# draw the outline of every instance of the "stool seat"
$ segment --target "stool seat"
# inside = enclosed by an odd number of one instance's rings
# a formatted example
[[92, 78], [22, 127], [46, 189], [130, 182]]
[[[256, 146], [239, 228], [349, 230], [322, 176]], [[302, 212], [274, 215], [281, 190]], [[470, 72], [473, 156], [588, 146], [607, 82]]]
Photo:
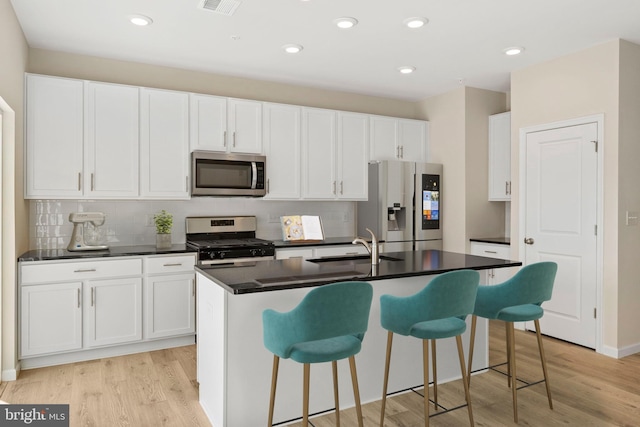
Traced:
[[519, 306], [506, 307], [499, 312], [497, 319], [503, 321], [510, 322], [533, 321], [542, 318], [544, 311], [538, 304], [524, 304]]
[[298, 343], [291, 346], [290, 353], [290, 358], [299, 363], [320, 363], [344, 359], [356, 354], [361, 350], [361, 341], [356, 337], [352, 335], [347, 335], [338, 337]]
[[411, 328], [410, 335], [417, 338], [424, 339], [438, 339], [454, 337], [465, 332], [466, 328], [466, 322], [460, 318], [454, 317], [427, 321], [414, 324]]

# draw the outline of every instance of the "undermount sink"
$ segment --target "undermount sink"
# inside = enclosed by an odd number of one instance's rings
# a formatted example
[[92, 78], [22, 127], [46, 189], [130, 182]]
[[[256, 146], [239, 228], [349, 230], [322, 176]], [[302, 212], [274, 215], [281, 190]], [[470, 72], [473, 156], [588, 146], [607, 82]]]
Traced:
[[[346, 256], [336, 256], [326, 257], [311, 259], [307, 259], [307, 261], [315, 263], [330, 263], [328, 262], [337, 263], [343, 262], [346, 263], [370, 263], [371, 261], [370, 255], [348, 255]], [[380, 255], [380, 261], [400, 261], [403, 259], [388, 256], [384, 255]]]

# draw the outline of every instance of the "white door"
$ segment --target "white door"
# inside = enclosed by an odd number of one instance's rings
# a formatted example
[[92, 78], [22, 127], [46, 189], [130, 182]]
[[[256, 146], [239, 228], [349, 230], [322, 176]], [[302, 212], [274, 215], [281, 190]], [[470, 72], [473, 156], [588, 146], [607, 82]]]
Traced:
[[525, 265], [541, 261], [553, 261], [559, 265], [551, 300], [543, 304], [545, 314], [540, 322], [544, 334], [593, 348], [596, 342], [596, 321], [594, 315], [596, 304], [597, 278], [597, 149], [598, 129], [597, 122], [530, 133], [526, 135], [525, 215], [525, 239], [530, 239], [525, 246]]

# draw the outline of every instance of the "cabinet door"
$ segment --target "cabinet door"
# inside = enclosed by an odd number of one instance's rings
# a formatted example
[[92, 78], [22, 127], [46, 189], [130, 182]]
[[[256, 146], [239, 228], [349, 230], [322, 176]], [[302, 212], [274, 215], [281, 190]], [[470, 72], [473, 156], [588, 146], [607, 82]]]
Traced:
[[338, 198], [348, 200], [366, 200], [368, 196], [368, 149], [369, 141], [368, 116], [363, 114], [339, 112], [337, 118], [337, 133], [338, 137], [337, 144], [337, 173], [338, 187], [337, 194]]
[[489, 177], [488, 190], [488, 201], [509, 201], [511, 198], [511, 173], [510, 168], [511, 160], [510, 147], [511, 137], [510, 118], [511, 114], [509, 112], [500, 114], [489, 116], [489, 158], [488, 173]]
[[195, 94], [190, 94], [190, 142], [191, 150], [227, 151], [227, 99], [223, 97]]
[[301, 138], [300, 126], [301, 122], [301, 108], [296, 106], [264, 103], [263, 108], [264, 130], [264, 141], [265, 153], [268, 162], [266, 167], [267, 175], [267, 194], [264, 199], [299, 199], [301, 194], [300, 186]]
[[370, 116], [370, 160], [396, 160], [400, 158], [398, 139], [398, 119], [389, 117], [375, 116]]
[[85, 185], [84, 196], [119, 198], [137, 197], [139, 192], [139, 89], [136, 87], [88, 82], [87, 143]]
[[150, 277], [146, 279], [145, 288], [145, 338], [150, 339], [195, 333], [195, 274], [189, 274], [167, 275]]
[[426, 141], [427, 129], [426, 122], [415, 120], [407, 120], [403, 119], [398, 121], [398, 139], [400, 158], [405, 161], [426, 162]]
[[26, 175], [25, 198], [80, 198], [82, 194], [83, 152], [84, 131], [83, 127], [84, 107], [84, 83], [78, 80], [32, 75], [26, 76]]
[[80, 349], [82, 345], [82, 319], [81, 296], [81, 282], [24, 286], [20, 287], [20, 356], [24, 357]]
[[188, 96], [186, 93], [149, 89], [142, 89], [141, 118], [141, 194], [144, 198], [155, 199], [185, 199], [189, 197], [188, 184], [189, 156], [189, 142], [188, 138], [189, 108]]
[[94, 347], [138, 341], [142, 340], [142, 278], [125, 278], [121, 279], [102, 280], [85, 282], [83, 288], [85, 312], [84, 331], [85, 347]]
[[302, 130], [303, 158], [302, 162], [303, 166], [303, 198], [310, 199], [335, 199], [337, 191], [337, 184], [335, 175], [336, 143], [336, 134], [335, 130], [336, 112], [329, 110], [303, 108]]
[[257, 101], [234, 99], [228, 99], [228, 147], [230, 152], [243, 153], [254, 153], [258, 154], [262, 153], [262, 104]]

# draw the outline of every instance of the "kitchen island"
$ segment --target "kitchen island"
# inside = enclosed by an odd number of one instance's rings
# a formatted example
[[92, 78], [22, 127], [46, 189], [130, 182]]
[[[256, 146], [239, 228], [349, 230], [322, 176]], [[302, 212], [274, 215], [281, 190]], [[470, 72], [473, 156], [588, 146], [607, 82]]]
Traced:
[[[282, 312], [293, 309], [312, 287], [338, 281], [359, 280], [371, 282], [374, 292], [368, 328], [361, 351], [356, 357], [361, 398], [363, 403], [380, 400], [385, 356], [386, 332], [380, 325], [380, 296], [384, 294], [403, 296], [414, 294], [425, 286], [434, 275], [461, 269], [486, 270], [521, 266], [520, 262], [433, 250], [384, 253], [378, 266], [372, 267], [367, 257], [349, 257], [248, 262], [230, 265], [197, 266], [197, 287], [198, 373], [200, 403], [215, 427], [237, 427], [263, 425], [267, 419], [273, 355], [263, 347], [262, 330], [262, 311], [268, 307]], [[388, 393], [395, 393], [422, 386], [422, 348], [419, 340], [397, 335], [394, 342]], [[280, 365], [274, 423], [293, 421], [302, 415], [302, 365], [284, 359]], [[331, 364], [316, 364], [311, 369], [310, 414], [334, 409]], [[454, 340], [443, 340], [438, 346], [438, 382], [447, 382], [460, 377]], [[478, 321], [474, 370], [488, 365], [488, 337], [486, 321]], [[341, 362], [339, 368], [341, 408], [354, 406], [348, 364]], [[466, 332], [464, 339], [466, 349], [469, 340]]]

